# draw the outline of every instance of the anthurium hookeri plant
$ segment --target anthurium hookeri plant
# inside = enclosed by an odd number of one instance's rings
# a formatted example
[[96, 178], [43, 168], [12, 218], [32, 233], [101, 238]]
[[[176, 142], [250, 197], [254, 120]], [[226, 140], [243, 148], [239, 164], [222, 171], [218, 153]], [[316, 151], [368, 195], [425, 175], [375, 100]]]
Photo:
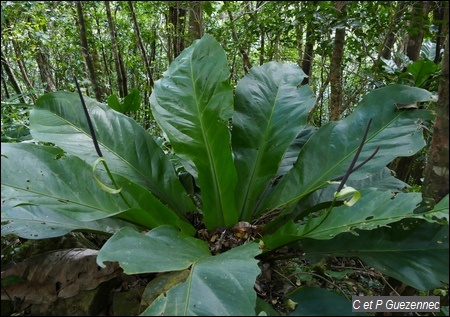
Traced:
[[[254, 315], [266, 310], [259, 300], [254, 285], [260, 271], [259, 263], [285, 245], [301, 248], [301, 255], [315, 261], [327, 255], [356, 257], [384, 273], [420, 290], [433, 289], [448, 281], [448, 196], [442, 201], [423, 207], [421, 193], [404, 191], [405, 184], [392, 176], [386, 165], [398, 156], [411, 156], [425, 146], [422, 130], [424, 123], [433, 119], [429, 110], [397, 108], [399, 104], [427, 103], [433, 100], [432, 94], [422, 89], [399, 85], [393, 85], [369, 92], [348, 117], [317, 128], [307, 125], [307, 118], [316, 100], [309, 87], [301, 84], [306, 75], [298, 66], [273, 62], [254, 68], [233, 89], [229, 82], [230, 74], [225, 52], [212, 36], [206, 35], [181, 53], [155, 85], [150, 100], [152, 113], [170, 146], [163, 150], [151, 135], [132, 119], [88, 97], [69, 92], [50, 93], [40, 97], [30, 115], [30, 131], [36, 143], [1, 144], [2, 234], [13, 234], [30, 239], [41, 239], [63, 235], [73, 230], [106, 233], [112, 235], [98, 253], [97, 262], [102, 267], [105, 261], [118, 262], [126, 274], [166, 272], [148, 285], [146, 292], [154, 297], [145, 303], [143, 315]], [[317, 294], [317, 290], [305, 288], [286, 296], [296, 303]], [[291, 304], [292, 314], [314, 312], [306, 300], [300, 307]]]

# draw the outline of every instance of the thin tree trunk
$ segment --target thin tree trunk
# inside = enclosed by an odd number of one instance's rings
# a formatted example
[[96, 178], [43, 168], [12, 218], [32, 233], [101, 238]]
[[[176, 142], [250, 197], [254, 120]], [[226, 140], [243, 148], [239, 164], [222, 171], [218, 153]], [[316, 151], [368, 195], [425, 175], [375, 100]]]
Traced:
[[134, 28], [138, 43], [140, 48], [146, 71], [147, 71], [147, 84], [150, 90], [150, 92], [154, 84], [153, 79], [152, 72], [150, 67], [150, 63], [147, 57], [146, 50], [142, 40], [140, 29], [137, 21], [133, 6], [133, 2], [132, 1], [128, 1], [129, 7], [130, 7], [131, 17], [133, 22]]
[[[303, 46], [303, 25], [302, 23], [298, 23], [293, 27], [295, 28], [297, 52], [298, 59], [297, 62], [297, 66], [302, 67]], [[301, 16], [300, 14], [301, 10], [301, 6], [300, 2], [296, 2], [297, 13], [296, 18], [297, 21], [301, 21]]]
[[[102, 40], [101, 47], [101, 52], [103, 64], [107, 78], [108, 84], [110, 88], [111, 89], [106, 89], [106, 86], [105, 89], [105, 93], [108, 95], [112, 94], [113, 80], [111, 72], [109, 68], [109, 64], [105, 50], [105, 47]], [[101, 33], [100, 24], [97, 18], [95, 20], [97, 28], [97, 34], [100, 39], [101, 37]]]
[[189, 34], [191, 42], [191, 44], [194, 40], [199, 39], [204, 35], [203, 9], [203, 6], [201, 1], [190, 1], [189, 4]]
[[410, 32], [407, 47], [407, 51], [406, 53], [410, 60], [415, 61], [419, 60], [423, 40], [424, 32], [424, 28], [427, 23], [425, 23], [427, 19], [427, 13], [428, 15], [430, 5], [428, 1], [416, 1], [413, 6], [413, 11], [411, 19], [411, 28], [415, 31]]
[[236, 43], [243, 60], [243, 66], [245, 74], [249, 73], [248, 72], [252, 67], [249, 57], [243, 46], [240, 43], [237, 33], [232, 13], [230, 9], [226, 9], [232, 26], [232, 34], [233, 38]]
[[[330, 68], [330, 83], [331, 91], [329, 104], [330, 118], [331, 121], [339, 120], [342, 106], [342, 63], [344, 50], [345, 38], [345, 28], [338, 28], [335, 32], [335, 37], [333, 51], [331, 59]], [[346, 1], [337, 1], [334, 2], [339, 18], [344, 18], [346, 15]]]
[[[172, 63], [173, 59], [172, 48], [172, 44], [173, 32], [170, 27], [171, 21], [170, 23], [170, 18], [169, 14], [166, 13], [165, 16], [167, 32], [167, 50], [166, 48], [167, 57], [169, 65]], [[161, 45], [162, 48], [165, 45]]]
[[[12, 42], [14, 50], [16, 57], [17, 63], [19, 67], [22, 77], [23, 80], [29, 92], [33, 91], [33, 86], [28, 76], [28, 74], [23, 58], [21, 51], [21, 49], [16, 40], [13, 39]], [[30, 96], [33, 102], [33, 104], [36, 99], [36, 97], [34, 93], [30, 93], [29, 97]]]
[[1, 69], [1, 80], [4, 91], [4, 95], [2, 91], [1, 96], [2, 100], [5, 99], [4, 97], [6, 97], [7, 100], [8, 98], [9, 100], [10, 96], [8, 89], [6, 77], [3, 70], [3, 66]]
[[[156, 61], [156, 49], [157, 51], [156, 42], [156, 37], [153, 37], [150, 41], [150, 60], [152, 61]], [[158, 63], [155, 62], [152, 70], [152, 74], [158, 74], [159, 72], [159, 70]]]
[[80, 28], [80, 34], [81, 46], [82, 50], [86, 63], [90, 77], [91, 83], [93, 87], [95, 95], [97, 101], [102, 102], [102, 93], [97, 81], [93, 59], [89, 50], [89, 48], [86, 33], [86, 27], [84, 17], [83, 15], [82, 2], [77, 0], [76, 5], [77, 5], [78, 21]]
[[392, 21], [389, 28], [389, 31], [385, 39], [385, 41], [378, 58], [377, 61], [377, 65], [380, 58], [381, 57], [390, 60], [392, 56], [392, 50], [395, 42], [396, 36], [395, 28], [399, 24], [401, 17], [402, 19], [404, 9], [406, 4], [402, 1], [398, 1], [396, 11], [392, 19]]
[[184, 30], [186, 14], [186, 10], [182, 6], [180, 1], [174, 1], [174, 3], [171, 3], [169, 7], [169, 20], [173, 27], [172, 42], [168, 45], [172, 44], [172, 48], [173, 58], [175, 58], [183, 51], [185, 47], [184, 42]]
[[121, 60], [118, 49], [116, 38], [116, 32], [114, 24], [112, 18], [110, 7], [110, 1], [105, 1], [106, 12], [107, 16], [108, 24], [110, 33], [112, 48], [116, 70], [117, 77], [117, 81], [119, 96], [123, 98], [128, 94], [127, 90], [126, 77], [124, 73], [122, 73]]
[[57, 90], [54, 82], [50, 68], [49, 61], [47, 55], [40, 50], [39, 49], [35, 56], [37, 62], [42, 82], [46, 84], [46, 91], [49, 92], [53, 92]]
[[3, 50], [1, 50], [1, 56], [2, 72], [4, 69], [8, 77], [10, 83], [16, 93], [16, 94], [20, 96], [19, 99], [22, 103], [25, 103], [25, 100], [22, 94], [23, 94], [21, 89], [13, 72], [4, 54]]
[[307, 26], [306, 33], [306, 37], [305, 52], [304, 50], [301, 66], [302, 69], [308, 77], [303, 80], [302, 84], [304, 85], [309, 83], [310, 78], [312, 71], [312, 63], [314, 56], [314, 47], [315, 41], [313, 36], [313, 32], [312, 23], [310, 22]]
[[442, 71], [440, 76], [439, 95], [439, 99], [436, 110], [436, 114], [431, 145], [424, 173], [424, 177], [423, 192], [424, 196], [433, 198], [436, 202], [440, 201], [443, 197], [449, 193], [449, 80], [449, 44], [448, 42], [449, 38], [447, 32], [446, 43], [442, 66]]
[[259, 61], [259, 65], [263, 65], [265, 60], [265, 29], [263, 24], [261, 22], [260, 27], [260, 52]]
[[434, 61], [437, 65], [441, 60], [442, 55], [441, 50], [445, 42], [445, 34], [448, 34], [448, 30], [449, 10], [448, 2], [444, 1], [437, 1], [437, 8], [433, 12], [433, 19], [437, 25], [438, 29], [436, 38], [436, 42], [435, 57]]

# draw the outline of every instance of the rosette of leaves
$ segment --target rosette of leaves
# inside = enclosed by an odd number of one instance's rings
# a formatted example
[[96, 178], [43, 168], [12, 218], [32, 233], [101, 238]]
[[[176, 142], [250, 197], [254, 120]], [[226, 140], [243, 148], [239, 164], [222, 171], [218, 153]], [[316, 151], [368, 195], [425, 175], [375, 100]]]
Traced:
[[[306, 75], [295, 65], [272, 62], [253, 68], [233, 89], [228, 82], [230, 74], [225, 52], [212, 36], [206, 35], [181, 53], [155, 85], [151, 97], [153, 115], [166, 137], [173, 152], [167, 153], [158, 146], [153, 137], [132, 119], [88, 97], [84, 97], [96, 136], [95, 141], [102, 154], [103, 168], [93, 145], [93, 135], [82, 110], [81, 100], [76, 93], [58, 92], [45, 95], [37, 101], [30, 118], [31, 135], [38, 143], [2, 144], [2, 234], [13, 234], [30, 239], [41, 239], [63, 235], [73, 230], [107, 233], [112, 235], [99, 252], [96, 262], [102, 266], [105, 261], [117, 261], [127, 274], [167, 272], [146, 291], [153, 299], [143, 304], [145, 315], [256, 315], [262, 310], [253, 287], [260, 270], [257, 262], [265, 255], [287, 244], [302, 243], [307, 257], [317, 260], [326, 255], [355, 256], [383, 272], [419, 289], [433, 289], [448, 281], [448, 196], [434, 205], [420, 209], [421, 193], [403, 191], [405, 184], [392, 176], [386, 165], [398, 156], [411, 156], [425, 146], [421, 124], [433, 116], [425, 109], [398, 109], [395, 105], [432, 101], [432, 94], [426, 90], [400, 85], [392, 85], [369, 92], [348, 117], [316, 128], [307, 125], [307, 118], [316, 100], [309, 87], [301, 84]], [[200, 227], [212, 232], [218, 228], [235, 228], [241, 222], [258, 228], [258, 234], [241, 245], [213, 255], [206, 240], [199, 238]], [[174, 166], [173, 154], [180, 166]], [[414, 223], [401, 226], [407, 220]]]

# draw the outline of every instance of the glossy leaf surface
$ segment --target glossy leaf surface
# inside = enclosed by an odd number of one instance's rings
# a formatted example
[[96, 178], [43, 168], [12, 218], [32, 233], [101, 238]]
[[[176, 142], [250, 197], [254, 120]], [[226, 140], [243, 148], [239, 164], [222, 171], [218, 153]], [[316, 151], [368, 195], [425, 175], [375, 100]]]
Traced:
[[420, 193], [399, 193], [395, 195], [390, 192], [382, 192], [374, 190], [369, 190], [364, 192], [360, 200], [354, 205], [350, 207], [345, 205], [333, 208], [330, 212], [323, 210], [319, 216], [313, 218], [309, 218], [305, 223], [295, 224], [291, 221], [281, 227], [278, 231], [271, 235], [262, 238], [269, 249], [276, 248], [289, 242], [307, 238], [311, 238], [319, 240], [328, 240], [344, 232], [355, 232], [354, 229], [367, 230], [372, 230], [406, 218], [422, 218], [425, 214], [431, 218], [433, 214], [438, 214], [440, 211], [433, 210], [422, 214], [414, 214], [414, 210], [422, 199]]
[[[113, 175], [121, 188], [121, 194], [110, 194], [101, 189], [95, 181], [93, 176], [92, 167], [78, 157], [72, 156], [64, 156], [64, 152], [60, 148], [47, 147], [24, 143], [14, 144], [2, 143], [2, 167], [2, 199], [6, 204], [5, 208], [10, 208], [22, 204], [37, 205], [63, 214], [78, 221], [91, 221], [116, 216], [146, 227], [151, 228], [164, 224], [168, 224], [180, 227], [186, 233], [192, 234], [196, 231], [187, 221], [183, 221], [175, 212], [163, 204], [144, 188], [119, 175]], [[110, 181], [103, 175], [104, 182]]]
[[169, 226], [160, 226], [144, 235], [130, 228], [124, 228], [109, 239], [99, 252], [97, 263], [102, 266], [104, 261], [118, 261], [126, 274], [190, 270], [184, 281], [174, 286], [164, 294], [159, 296], [142, 315], [201, 315], [205, 316], [218, 315], [254, 315], [256, 296], [253, 286], [259, 273], [258, 262], [254, 257], [261, 252], [257, 243], [251, 243], [235, 248], [216, 256], [211, 256], [208, 246], [204, 241], [185, 236]]
[[[148, 189], [156, 196], [180, 213], [184, 213], [195, 210], [193, 203], [180, 183], [172, 165], [161, 149], [147, 132], [132, 119], [109, 108], [105, 105], [85, 96], [85, 100], [103, 156], [107, 162], [110, 169], [113, 173], [119, 174]], [[45, 95], [38, 99], [36, 108], [31, 111], [30, 122], [31, 133], [35, 139], [56, 144], [69, 154], [76, 155], [90, 164], [94, 163], [98, 157], [93, 144], [86, 118], [83, 112], [81, 102], [77, 94], [65, 92], [56, 92]]]
[[395, 103], [410, 103], [420, 101], [432, 101], [432, 94], [422, 89], [399, 85], [393, 85], [375, 90], [369, 93], [351, 115], [337, 122], [331, 122], [319, 129], [314, 134], [303, 147], [294, 166], [283, 178], [269, 197], [261, 210], [282, 208], [296, 203], [303, 197], [325, 185], [327, 181], [343, 175], [348, 168], [355, 154], [368, 123], [371, 118], [373, 119], [368, 136], [357, 163], [364, 161], [380, 146], [379, 152], [366, 164], [351, 175], [351, 179], [361, 179], [377, 172], [396, 157], [401, 156], [411, 156], [423, 147], [425, 143], [419, 122], [425, 118], [431, 118], [430, 113], [424, 110], [397, 110]]
[[253, 67], [249, 73], [244, 78], [240, 80], [236, 88], [232, 135], [232, 142], [236, 168], [239, 176], [238, 181], [239, 185], [236, 191], [237, 208], [243, 220], [250, 220], [252, 211], [256, 200], [267, 184], [276, 174], [284, 154], [299, 132], [305, 127], [308, 114], [314, 104], [315, 100], [312, 92], [308, 86], [300, 86], [306, 75], [298, 66], [274, 62], [270, 62], [258, 67]]
[[2, 235], [13, 234], [26, 239], [43, 239], [63, 236], [72, 231], [93, 232], [112, 235], [124, 226], [130, 226], [131, 224], [120, 219], [106, 218], [93, 221], [79, 221], [67, 216], [63, 213], [40, 206], [25, 205], [2, 211], [2, 217], [1, 215], [2, 225], [1, 229]]
[[206, 226], [211, 229], [221, 225], [231, 226], [237, 223], [239, 215], [236, 210], [234, 194], [237, 178], [230, 147], [230, 133], [228, 127], [228, 121], [231, 117], [233, 109], [233, 93], [229, 81], [229, 73], [228, 64], [225, 53], [218, 42], [210, 34], [205, 36], [183, 51], [164, 74], [163, 78], [155, 82], [150, 102], [154, 117], [162, 129], [166, 133], [175, 152], [179, 156], [194, 163], [198, 174], [198, 184], [202, 192], [203, 213]]

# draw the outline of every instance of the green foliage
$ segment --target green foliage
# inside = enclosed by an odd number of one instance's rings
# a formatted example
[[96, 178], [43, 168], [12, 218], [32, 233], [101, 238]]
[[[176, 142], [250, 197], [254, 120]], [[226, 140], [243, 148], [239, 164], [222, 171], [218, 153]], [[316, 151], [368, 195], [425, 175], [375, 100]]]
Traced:
[[29, 128], [29, 121], [28, 123], [29, 111], [30, 105], [26, 104], [17, 103], [16, 99], [11, 101], [7, 100], [6, 101], [2, 101], [1, 106], [2, 119], [1, 124], [1, 142], [19, 142], [29, 140], [31, 139]]
[[[71, 230], [104, 232], [112, 236], [98, 253], [97, 263], [102, 267], [106, 261], [117, 261], [127, 274], [176, 271], [176, 277], [159, 279], [168, 286], [165, 290], [149, 284], [147, 292], [155, 297], [143, 315], [252, 315], [265, 313], [253, 287], [260, 270], [258, 260], [286, 245], [302, 244], [307, 257], [319, 259], [329, 254], [355, 256], [405, 283], [424, 290], [440, 287], [442, 281], [448, 281], [443, 268], [448, 262], [448, 197], [429, 208], [415, 210], [422, 200], [421, 193], [402, 193], [403, 184], [390, 175], [384, 166], [397, 156], [412, 156], [426, 145], [417, 120], [429, 120], [431, 116], [427, 110], [398, 109], [396, 105], [432, 101], [432, 94], [424, 89], [393, 85], [370, 92], [347, 118], [316, 129], [307, 126], [306, 118], [314, 103], [314, 98], [308, 86], [300, 85], [305, 75], [299, 66], [272, 62], [253, 68], [238, 84], [234, 94], [229, 82], [229, 73], [225, 52], [214, 38], [207, 34], [184, 51], [156, 83], [150, 99], [153, 116], [166, 136], [173, 153], [166, 154], [147, 132], [132, 119], [90, 98], [84, 96], [96, 136], [94, 140], [84, 116], [78, 94], [64, 92], [51, 93], [39, 98], [29, 118], [32, 137], [40, 142], [52, 142], [54, 146], [25, 143], [2, 145], [2, 234], [11, 233], [24, 237], [46, 238], [64, 234]], [[261, 234], [214, 256], [199, 234], [204, 225], [211, 233], [217, 228], [229, 228], [234, 240], [242, 225], [251, 226], [250, 221], [261, 226]], [[296, 308], [294, 302], [317, 297], [317, 290], [306, 288], [292, 294], [288, 304], [294, 315], [314, 312], [313, 307], [303, 304]], [[187, 172], [178, 175], [170, 158], [174, 154]], [[98, 144], [107, 165], [100, 167], [93, 143]], [[339, 183], [349, 175], [348, 185], [337, 192]], [[117, 184], [114, 192], [104, 191], [95, 179], [111, 189]], [[330, 299], [341, 305], [342, 301], [329, 294]], [[431, 263], [439, 268], [432, 271]]]
[[108, 97], [108, 106], [117, 111], [123, 113], [134, 111], [136, 111], [140, 108], [141, 104], [141, 96], [138, 90], [136, 89], [132, 89], [130, 93], [126, 96], [124, 97], [123, 102], [120, 102], [118, 96], [114, 94]]

